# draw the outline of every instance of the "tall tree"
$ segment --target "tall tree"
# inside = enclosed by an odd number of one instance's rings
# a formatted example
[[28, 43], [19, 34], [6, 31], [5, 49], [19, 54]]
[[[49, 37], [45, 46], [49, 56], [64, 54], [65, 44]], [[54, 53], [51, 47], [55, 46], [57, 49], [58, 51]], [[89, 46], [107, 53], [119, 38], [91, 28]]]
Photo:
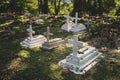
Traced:
[[9, 11], [12, 12], [20, 12], [20, 13], [24, 11], [25, 5], [27, 0], [9, 0]]
[[49, 13], [48, 0], [38, 0], [38, 7], [39, 13], [48, 14]]
[[73, 12], [72, 10], [71, 15], [75, 15], [76, 12], [80, 13], [79, 14], [83, 12], [84, 8], [83, 6], [84, 4], [84, 0], [73, 0]]
[[59, 11], [60, 13], [60, 8], [61, 0], [54, 0], [54, 7], [55, 15], [58, 15]]
[[5, 12], [9, 11], [8, 10], [9, 1], [7, 0], [1, 0], [0, 3], [0, 13]]

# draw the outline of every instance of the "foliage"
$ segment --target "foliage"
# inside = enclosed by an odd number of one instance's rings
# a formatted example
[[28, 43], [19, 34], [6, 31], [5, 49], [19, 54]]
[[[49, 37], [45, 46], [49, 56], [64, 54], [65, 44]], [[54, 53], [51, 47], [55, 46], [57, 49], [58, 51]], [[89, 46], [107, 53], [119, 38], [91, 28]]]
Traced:
[[31, 11], [32, 13], [32, 10], [36, 10], [37, 5], [36, 0], [1, 0], [0, 9], [1, 13], [2, 13], [6, 12], [4, 13], [8, 12], [12, 12], [13, 14], [13, 12], [18, 13], [23, 13], [25, 11]]
[[[86, 13], [92, 15], [96, 15], [97, 14], [101, 15], [101, 14], [105, 13], [113, 15], [115, 15], [118, 10], [119, 10], [120, 6], [119, 4], [120, 2], [119, 0], [82, 0], [84, 1], [80, 0], [72, 0], [75, 2], [73, 4], [75, 5], [73, 9], [72, 13], [77, 12], [82, 13], [80, 14], [85, 14]], [[77, 3], [82, 3], [81, 6]]]
[[115, 15], [117, 13], [118, 15], [120, 8], [120, 1], [118, 0], [82, 0], [84, 1], [80, 0], [72, 0], [74, 1], [68, 4], [66, 3], [61, 2], [63, 1], [61, 0], [1, 0], [0, 7], [0, 12], [2, 13], [11, 12], [20, 13], [27, 12], [31, 12], [33, 14], [39, 13], [46, 14], [50, 13], [51, 14], [57, 14], [55, 15], [62, 14], [66, 14], [68, 11], [73, 13], [78, 12], [82, 14], [86, 14], [93, 15], [106, 13], [108, 14]]

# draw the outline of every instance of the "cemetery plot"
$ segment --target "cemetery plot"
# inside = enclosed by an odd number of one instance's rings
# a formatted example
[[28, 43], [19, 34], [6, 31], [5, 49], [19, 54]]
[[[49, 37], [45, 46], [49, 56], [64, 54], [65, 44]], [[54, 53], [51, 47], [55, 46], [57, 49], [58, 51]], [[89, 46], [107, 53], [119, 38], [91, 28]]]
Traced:
[[20, 43], [23, 47], [28, 48], [32, 48], [37, 46], [41, 46], [47, 39], [42, 35], [37, 35], [33, 36], [33, 34], [36, 32], [32, 30], [32, 25], [30, 21], [30, 24], [29, 29], [26, 30], [29, 32], [29, 37], [25, 39], [25, 40]]
[[42, 46], [43, 49], [45, 49], [49, 50], [64, 44], [65, 43], [63, 39], [61, 38], [48, 39], [51, 37], [49, 36], [53, 34], [51, 32], [50, 34], [50, 29], [51, 28], [47, 27], [47, 33], [44, 34], [47, 36], [47, 41], [45, 41], [45, 42]]
[[[84, 45], [86, 44], [80, 41], [78, 41], [78, 36], [74, 35], [74, 39], [72, 40], [68, 40], [69, 43], [73, 44], [73, 52], [64, 59], [59, 62], [59, 65], [63, 67], [65, 69], [67, 69], [71, 71], [76, 74], [84, 74], [90, 69], [97, 63], [99, 63], [97, 62], [101, 59], [99, 59], [102, 54], [102, 53], [98, 51], [95, 47], [87, 46]], [[80, 49], [78, 49], [78, 46], [83, 47]]]
[[[78, 20], [80, 20], [80, 18], [78, 18], [78, 14], [77, 11], [75, 17], [70, 17], [68, 12], [67, 16], [65, 16], [67, 19], [66, 23], [62, 25], [61, 29], [65, 30], [69, 32], [69, 31], [74, 32], [78, 32], [82, 31], [86, 29], [85, 25], [84, 25], [80, 23], [78, 23]], [[74, 19], [75, 21], [75, 23], [73, 22], [68, 21], [71, 19]]]

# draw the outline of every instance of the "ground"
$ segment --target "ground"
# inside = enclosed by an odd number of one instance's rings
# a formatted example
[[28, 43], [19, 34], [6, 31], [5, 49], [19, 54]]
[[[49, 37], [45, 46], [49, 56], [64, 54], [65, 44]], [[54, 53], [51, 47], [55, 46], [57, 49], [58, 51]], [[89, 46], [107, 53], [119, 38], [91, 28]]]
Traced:
[[[120, 78], [120, 50], [118, 49], [112, 49], [100, 47], [98, 47], [101, 52], [105, 55], [105, 58], [103, 59], [94, 67], [84, 75], [77, 75], [67, 70], [65, 70], [61, 67], [58, 64], [59, 61], [63, 59], [72, 52], [72, 48], [70, 47], [68, 48], [64, 46], [61, 46], [57, 48], [50, 50], [49, 51], [41, 49], [41, 47], [37, 47], [30, 49], [21, 47], [20, 44], [21, 41], [25, 39], [28, 35], [26, 31], [26, 30], [28, 27], [28, 23], [24, 20], [20, 19], [22, 18], [18, 16], [16, 17], [11, 17], [10, 15], [10, 18], [5, 16], [3, 21], [3, 17], [0, 17], [1, 22], [0, 25], [0, 80], [119, 80]], [[50, 26], [51, 30], [51, 31], [54, 35], [51, 37], [60, 37], [66, 39], [69, 35], [71, 38], [73, 34], [71, 33], [69, 33], [60, 29], [60, 26], [66, 21], [62, 18], [50, 18], [48, 22], [48, 19], [47, 21], [45, 16], [43, 17], [42, 15], [42, 17], [45, 21], [45, 22], [38, 24], [34, 23], [33, 29], [36, 31], [36, 34], [43, 34], [46, 30], [46, 26]], [[85, 41], [91, 42], [92, 40], [93, 39], [88, 39], [89, 37]], [[93, 41], [94, 43], [94, 38]]]

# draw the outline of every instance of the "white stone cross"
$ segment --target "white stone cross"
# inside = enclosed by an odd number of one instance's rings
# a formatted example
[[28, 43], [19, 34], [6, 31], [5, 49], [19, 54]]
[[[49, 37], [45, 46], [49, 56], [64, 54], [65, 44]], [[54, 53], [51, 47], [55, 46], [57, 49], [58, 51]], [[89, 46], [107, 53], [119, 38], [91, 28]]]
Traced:
[[50, 29], [48, 25], [47, 30], [47, 31], [48, 32], [44, 33], [47, 37], [47, 41], [48, 43], [50, 39], [50, 35], [54, 35], [51, 33], [50, 34]]
[[66, 19], [66, 24], [67, 22], [66, 28], [67, 26], [67, 31], [70, 31], [72, 24], [70, 21], [71, 16], [69, 16], [69, 12], [66, 16], [64, 16]]
[[77, 28], [78, 20], [80, 20], [80, 18], [78, 18], [78, 12], [76, 12], [75, 15], [76, 16], [71, 19], [75, 19], [75, 25]]
[[78, 12], [76, 12], [75, 19], [75, 25], [77, 25], [78, 21]]
[[71, 39], [68, 40], [69, 43], [73, 45], [73, 53], [76, 57], [78, 52], [78, 47], [81, 46], [79, 47], [83, 47], [83, 45], [84, 43], [80, 41], [78, 41], [78, 37], [79, 36], [75, 35], [73, 36], [73, 40]]
[[32, 24], [30, 20], [29, 30], [28, 28], [27, 30], [29, 33], [30, 39], [34, 38], [33, 37], [32, 33], [33, 34], [35, 34], [35, 31], [32, 30]]
[[70, 21], [68, 20], [72, 17], [69, 16], [69, 13], [63, 17], [67, 18], [66, 21], [68, 25]]

